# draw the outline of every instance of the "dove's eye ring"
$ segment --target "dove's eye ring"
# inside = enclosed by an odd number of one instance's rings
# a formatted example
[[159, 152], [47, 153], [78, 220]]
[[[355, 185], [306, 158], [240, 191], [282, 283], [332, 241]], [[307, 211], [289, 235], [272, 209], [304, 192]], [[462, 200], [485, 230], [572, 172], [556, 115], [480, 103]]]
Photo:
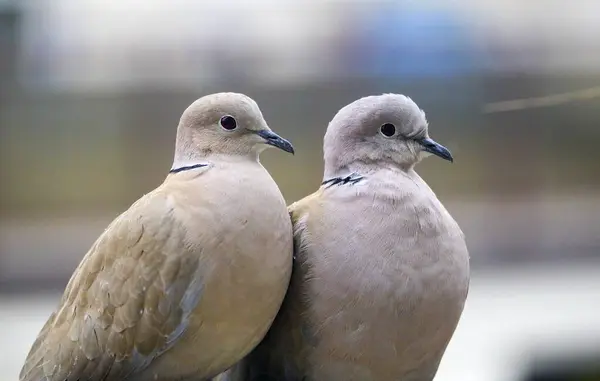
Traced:
[[386, 137], [393, 137], [396, 133], [396, 128], [393, 124], [389, 123], [384, 123], [380, 128], [380, 133]]
[[226, 116], [221, 117], [220, 122], [219, 122], [221, 127], [226, 130], [231, 131], [236, 129], [237, 128], [237, 124], [236, 119], [229, 115], [224, 115]]

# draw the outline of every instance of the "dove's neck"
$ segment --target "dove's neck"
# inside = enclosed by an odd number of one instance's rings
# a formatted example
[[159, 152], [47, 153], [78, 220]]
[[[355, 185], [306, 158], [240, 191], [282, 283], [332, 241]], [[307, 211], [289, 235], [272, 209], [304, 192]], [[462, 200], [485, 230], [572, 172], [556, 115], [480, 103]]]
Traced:
[[343, 178], [355, 174], [365, 176], [382, 171], [389, 171], [401, 174], [404, 176], [418, 176], [414, 170], [414, 165], [404, 167], [400, 166], [396, 163], [380, 162], [372, 162], [368, 163], [359, 161], [356, 161], [344, 166], [326, 166], [325, 168], [323, 181], [326, 181], [333, 178]]
[[172, 166], [172, 168], [182, 167], [199, 164], [207, 164], [208, 162], [207, 158], [201, 155], [187, 154], [178, 154], [176, 150]]
[[247, 162], [258, 162], [259, 151], [253, 147], [246, 149], [245, 145], [227, 144], [211, 135], [206, 133], [201, 135], [193, 133], [193, 130], [183, 125], [179, 125], [175, 145], [175, 149], [172, 169], [193, 166], [201, 164], [210, 164], [216, 162], [238, 162], [242, 161]]
[[240, 155], [212, 154], [210, 155], [201, 155], [186, 157], [175, 157], [170, 172], [177, 172], [181, 169], [188, 168], [190, 169], [197, 168], [214, 164], [225, 163], [233, 164], [238, 163], [260, 163], [257, 155], [248, 156]]
[[179, 168], [201, 165], [202, 164], [207, 165], [218, 162], [259, 162], [259, 153], [255, 151], [245, 152], [238, 152], [230, 154], [222, 152], [216, 151], [210, 148], [203, 149], [201, 146], [189, 144], [183, 141], [181, 141], [176, 143], [175, 153], [171, 170]]

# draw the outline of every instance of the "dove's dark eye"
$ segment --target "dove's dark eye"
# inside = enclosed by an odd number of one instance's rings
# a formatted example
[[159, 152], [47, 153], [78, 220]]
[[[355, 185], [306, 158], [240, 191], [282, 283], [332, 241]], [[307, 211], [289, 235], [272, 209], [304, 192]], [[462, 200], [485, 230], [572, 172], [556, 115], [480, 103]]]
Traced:
[[393, 124], [389, 123], [385, 123], [387, 124], [383, 124], [380, 128], [380, 131], [383, 135], [387, 137], [391, 137], [395, 135], [396, 131], [396, 127]]
[[226, 116], [221, 117], [220, 122], [221, 127], [226, 130], [233, 130], [237, 128], [237, 124], [236, 119], [229, 115], [224, 115]]

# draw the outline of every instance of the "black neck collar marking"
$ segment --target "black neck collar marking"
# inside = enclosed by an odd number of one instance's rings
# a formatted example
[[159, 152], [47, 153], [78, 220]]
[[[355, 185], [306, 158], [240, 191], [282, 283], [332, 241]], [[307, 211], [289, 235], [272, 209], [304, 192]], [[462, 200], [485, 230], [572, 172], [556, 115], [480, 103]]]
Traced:
[[326, 188], [336, 185], [344, 185], [348, 184], [353, 185], [365, 179], [365, 177], [355, 173], [353, 173], [345, 177], [338, 177], [329, 179], [322, 182], [322, 185], [327, 187]]
[[197, 164], [193, 165], [185, 166], [182, 167], [174, 168], [169, 171], [169, 173], [178, 173], [184, 171], [190, 170], [203, 167], [205, 167], [209, 164]]

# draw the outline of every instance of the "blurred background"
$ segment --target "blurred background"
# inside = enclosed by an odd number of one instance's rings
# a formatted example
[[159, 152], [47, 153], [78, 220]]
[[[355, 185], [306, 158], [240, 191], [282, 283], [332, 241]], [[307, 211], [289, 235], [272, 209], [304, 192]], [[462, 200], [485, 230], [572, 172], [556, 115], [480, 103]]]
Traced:
[[473, 279], [464, 315], [435, 381], [600, 381], [600, 3], [596, 0], [458, 0], [454, 1], [234, 0], [0, 0], [0, 380], [16, 380], [24, 358], [43, 323], [56, 305], [70, 274], [105, 226], [140, 196], [160, 183], [171, 166], [177, 121], [182, 111], [196, 98], [217, 91], [240, 91], [256, 99], [271, 127], [294, 143], [297, 153], [295, 157], [268, 150], [262, 158], [290, 203], [317, 189], [322, 177], [322, 139], [327, 123], [339, 108], [362, 96], [387, 92], [407, 93], [427, 112], [432, 137], [453, 150], [455, 164], [429, 159], [417, 168], [464, 229], [470, 247]]

